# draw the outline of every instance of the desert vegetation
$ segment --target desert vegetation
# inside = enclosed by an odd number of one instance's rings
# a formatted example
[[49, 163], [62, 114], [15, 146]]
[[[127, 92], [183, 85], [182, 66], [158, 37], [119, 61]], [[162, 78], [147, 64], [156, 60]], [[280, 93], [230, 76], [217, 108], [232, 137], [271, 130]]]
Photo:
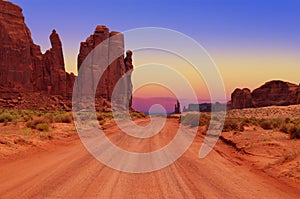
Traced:
[[71, 123], [72, 121], [72, 117], [71, 113], [65, 112], [46, 112], [42, 111], [26, 110], [1, 110], [0, 113], [0, 123], [3, 123], [3, 125], [12, 125], [10, 124], [16, 125], [20, 122], [22, 122], [26, 123], [26, 127], [39, 130], [42, 131], [49, 131], [49, 125], [53, 123]]
[[206, 113], [196, 114], [198, 113], [188, 113], [184, 115], [180, 118], [180, 122], [184, 125], [187, 125], [191, 127], [204, 126], [208, 125], [210, 121], [211, 117], [210, 114]]
[[[51, 130], [50, 125], [56, 123], [73, 123], [73, 117], [71, 112], [57, 111], [46, 111], [24, 110], [0, 110], [0, 121], [4, 126], [9, 125], [16, 125], [19, 123], [25, 123], [26, 127], [37, 130], [42, 131], [47, 131]], [[98, 121], [101, 126], [115, 117], [112, 113], [113, 112], [97, 112], [96, 115]], [[132, 119], [144, 118], [148, 116], [141, 112], [135, 111], [130, 111], [130, 115]], [[79, 112], [80, 119], [87, 120], [91, 113]], [[116, 119], [121, 119], [126, 114], [115, 114]]]
[[[289, 134], [290, 139], [300, 139], [300, 118], [299, 120], [300, 111], [298, 106], [293, 107], [274, 107], [250, 109], [236, 110], [232, 110], [228, 111], [224, 124], [223, 128], [223, 132], [227, 132], [231, 131], [242, 132], [247, 127], [252, 126], [256, 128], [261, 128], [265, 130], [269, 130], [278, 131], [284, 133]], [[181, 123], [188, 126], [192, 127], [201, 126], [206, 126], [210, 124], [211, 113], [203, 113], [199, 114], [193, 113], [187, 113], [181, 117]], [[288, 111], [289, 115], [284, 114]], [[214, 120], [218, 118], [213, 118]]]

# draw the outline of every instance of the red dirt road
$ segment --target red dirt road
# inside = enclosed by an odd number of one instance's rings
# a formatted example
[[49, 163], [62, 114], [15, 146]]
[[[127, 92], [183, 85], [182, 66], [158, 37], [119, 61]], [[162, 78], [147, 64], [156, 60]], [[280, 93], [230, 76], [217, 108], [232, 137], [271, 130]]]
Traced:
[[[198, 135], [196, 140], [185, 154], [172, 165], [161, 170], [150, 173], [140, 174], [132, 174], [120, 172], [105, 166], [91, 156], [86, 150], [79, 140], [72, 141], [64, 146], [54, 146], [44, 151], [29, 153], [24, 157], [13, 160], [0, 160], [0, 198], [121, 198], [236, 198], [300, 198], [300, 187], [296, 188], [280, 182], [264, 173], [258, 171], [254, 171], [247, 165], [239, 165], [229, 160], [215, 150], [210, 153], [205, 159], [199, 159], [197, 155], [203, 139]], [[115, 126], [108, 128], [107, 134], [110, 139], [122, 146], [130, 144], [131, 149], [137, 148], [141, 151], [145, 151], [157, 149], [157, 146], [162, 146], [166, 144], [166, 140], [171, 140], [174, 135], [173, 131], [178, 126], [177, 121], [173, 119], [169, 119], [162, 132], [148, 141], [138, 142], [138, 147], [132, 138], [119, 133], [119, 129]]]

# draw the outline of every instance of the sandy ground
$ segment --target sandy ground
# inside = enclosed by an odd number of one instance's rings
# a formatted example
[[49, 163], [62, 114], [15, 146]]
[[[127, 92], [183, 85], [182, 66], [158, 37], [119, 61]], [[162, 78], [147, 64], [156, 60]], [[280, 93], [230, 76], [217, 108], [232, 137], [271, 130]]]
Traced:
[[278, 179], [282, 179], [283, 180], [287, 179], [290, 181], [300, 184], [300, 140], [291, 140], [288, 135], [281, 132], [270, 130], [264, 130], [256, 126], [250, 126], [243, 132], [226, 132], [222, 133], [221, 140], [226, 143], [230, 146], [235, 150], [230, 153], [230, 157], [233, 158], [240, 159], [240, 162], [248, 162], [254, 168], [259, 169]]
[[[198, 159], [198, 153], [203, 140], [202, 129], [200, 129], [195, 141], [182, 157], [170, 166], [156, 172], [141, 174], [132, 174], [120, 172], [103, 165], [88, 153], [78, 138], [74, 138], [73, 133], [34, 147], [35, 151], [30, 147], [14, 155], [4, 156], [0, 159], [0, 198], [286, 198], [300, 198], [300, 189], [298, 184], [284, 177], [277, 178], [260, 168], [260, 161], [250, 158], [256, 158], [250, 153], [257, 153], [248, 149], [244, 150], [250, 154], [240, 152], [234, 147], [220, 140], [212, 152], [204, 159]], [[106, 129], [107, 136], [111, 141], [128, 150], [142, 152], [151, 151], [163, 146], [174, 137], [178, 123], [177, 119], [168, 119], [167, 124], [158, 135], [140, 142], [122, 133], [115, 125], [107, 124]], [[147, 121], [139, 120], [138, 124], [144, 125]]]
[[268, 119], [273, 118], [286, 118], [295, 119], [300, 118], [300, 105], [291, 105], [289, 106], [273, 106], [258, 108], [237, 109], [231, 110], [227, 112], [227, 117], [232, 118], [249, 118], [253, 117], [258, 118], [264, 118]]

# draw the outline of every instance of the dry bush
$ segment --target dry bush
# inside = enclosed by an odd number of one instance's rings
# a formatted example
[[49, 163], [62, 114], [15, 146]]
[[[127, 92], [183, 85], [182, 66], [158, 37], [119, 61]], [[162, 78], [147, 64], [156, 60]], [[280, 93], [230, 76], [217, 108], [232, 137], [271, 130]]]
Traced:
[[27, 120], [26, 127], [34, 129], [36, 129], [37, 125], [40, 124], [48, 124], [48, 126], [50, 122], [48, 118], [42, 117], [36, 117], [32, 119], [28, 121]]
[[45, 123], [40, 123], [36, 125], [35, 128], [40, 131], [48, 132], [49, 130], [49, 124]]
[[53, 122], [58, 123], [71, 123], [72, 121], [72, 116], [68, 113], [59, 113], [55, 115], [54, 114], [53, 121]]
[[10, 113], [6, 112], [2, 112], [4, 113], [0, 114], [0, 123], [9, 122], [11, 122], [14, 118], [14, 116]]
[[130, 113], [131, 117], [134, 118], [145, 118], [146, 116], [146, 114], [141, 112], [134, 111]]
[[244, 130], [242, 125], [240, 124], [243, 124], [239, 121], [241, 120], [235, 119], [226, 118], [224, 124], [222, 132], [223, 130], [223, 132], [236, 131], [242, 131]]
[[290, 139], [296, 139], [294, 138], [299, 139], [300, 137], [300, 126], [299, 124], [289, 123], [287, 124], [285, 124], [281, 126], [280, 131], [281, 131], [290, 135]]
[[265, 130], [272, 130], [273, 128], [273, 122], [270, 120], [264, 120], [266, 119], [259, 121], [259, 126]]
[[[209, 125], [211, 120], [211, 116], [207, 114], [201, 114], [200, 117], [199, 126], [205, 126]], [[219, 121], [219, 118], [215, 117], [214, 118], [215, 121]]]
[[291, 127], [289, 131], [291, 132], [289, 132], [290, 136], [290, 139], [300, 139], [300, 125], [293, 125], [295, 126]]
[[281, 131], [290, 135], [290, 139], [300, 139], [300, 124], [299, 119], [292, 120], [288, 118], [286, 118], [284, 123], [282, 123], [279, 129]]

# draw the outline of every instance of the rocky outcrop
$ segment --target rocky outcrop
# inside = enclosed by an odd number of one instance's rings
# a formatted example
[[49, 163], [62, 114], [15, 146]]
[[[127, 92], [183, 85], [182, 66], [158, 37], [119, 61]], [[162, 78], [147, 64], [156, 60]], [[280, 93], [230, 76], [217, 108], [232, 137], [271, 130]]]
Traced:
[[300, 104], [300, 85], [298, 85], [287, 82], [278, 80], [272, 81], [266, 83], [260, 87], [256, 89], [251, 93], [249, 89], [237, 89], [232, 93], [231, 98], [232, 109], [237, 109], [255, 107], [262, 107], [275, 105], [276, 106], [282, 106]]
[[296, 92], [299, 90], [299, 86], [295, 84], [292, 84], [288, 82], [278, 81], [271, 81], [256, 89], [252, 92], [252, 95], [253, 103], [255, 107], [259, 107], [275, 105], [281, 106], [282, 105], [293, 105], [298, 103], [299, 93]]
[[5, 89], [9, 90], [13, 89], [18, 90], [26, 88], [28, 90], [33, 90], [32, 77], [33, 68], [32, 57], [32, 53], [36, 52], [39, 48], [38, 46], [34, 45], [31, 36], [30, 32], [24, 22], [24, 17], [22, 14], [22, 9], [19, 7], [11, 3], [3, 1], [0, 1], [0, 70], [0, 84], [1, 90]]
[[235, 89], [231, 96], [231, 107], [235, 109], [248, 108], [254, 107], [253, 106], [251, 92], [249, 89], [245, 88], [243, 89]]
[[[114, 90], [117, 83], [126, 73], [126, 77], [123, 78], [121, 83], [122, 89], [120, 86], [118, 92], [120, 100], [125, 99], [129, 100], [129, 105], [131, 108], [131, 95], [132, 91], [131, 74], [133, 68], [132, 61], [132, 51], [127, 51], [125, 60], [124, 57], [124, 37], [122, 33], [116, 32], [110, 32], [108, 28], [102, 25], [103, 26], [97, 26], [93, 34], [86, 39], [86, 41], [81, 43], [80, 47], [80, 51], [78, 57], [78, 70], [80, 75], [86, 81], [97, 82], [97, 85], [93, 84], [96, 88], [78, 88], [82, 90], [81, 93], [85, 92], [84, 94], [88, 95], [92, 90], [96, 89], [96, 98], [100, 97], [110, 101]], [[89, 55], [101, 42], [102, 47], [97, 54], [94, 54], [86, 60], [85, 60]], [[96, 81], [101, 70], [105, 68], [107, 67], [103, 73], [99, 82]], [[80, 70], [83, 63], [87, 67], [83, 70]], [[92, 67], [96, 65], [98, 67]]]
[[174, 114], [181, 114], [180, 102], [177, 100], [177, 103], [175, 105]]
[[[9, 2], [0, 0], [0, 107], [8, 108], [33, 109], [61, 109], [70, 110], [73, 91], [73, 87], [75, 80], [75, 75], [66, 72], [65, 68], [62, 43], [56, 30], [53, 30], [50, 36], [51, 48], [43, 54], [39, 46], [33, 43], [30, 31], [25, 23], [21, 8]], [[87, 63], [89, 69], [80, 75], [87, 81], [96, 82], [93, 88], [81, 88], [81, 91], [89, 93], [96, 88], [96, 106], [98, 110], [109, 109], [112, 94], [118, 81], [126, 74], [126, 78], [123, 78], [121, 84], [122, 88], [118, 94], [118, 99], [126, 103], [131, 107], [131, 95], [132, 91], [131, 74], [133, 68], [132, 61], [132, 52], [128, 51], [124, 60], [124, 36], [117, 32], [110, 32], [106, 26], [97, 26], [94, 33], [86, 41], [81, 43], [78, 58], [78, 69], [80, 74], [80, 66], [95, 47], [102, 43], [105, 49], [91, 59], [92, 62], [97, 61], [101, 58], [101, 63], [109, 66], [104, 72], [99, 82], [97, 80], [99, 70], [91, 63]]]
[[54, 29], [50, 37], [51, 49], [42, 54], [40, 47], [33, 42], [30, 31], [25, 23], [21, 8], [9, 2], [4, 1], [0, 1], [0, 70], [0, 88], [1, 86], [0, 97], [2, 98], [14, 96], [13, 93], [43, 92], [50, 95], [56, 95], [70, 98], [72, 91], [75, 75], [66, 73], [64, 66], [64, 62], [61, 39]]

